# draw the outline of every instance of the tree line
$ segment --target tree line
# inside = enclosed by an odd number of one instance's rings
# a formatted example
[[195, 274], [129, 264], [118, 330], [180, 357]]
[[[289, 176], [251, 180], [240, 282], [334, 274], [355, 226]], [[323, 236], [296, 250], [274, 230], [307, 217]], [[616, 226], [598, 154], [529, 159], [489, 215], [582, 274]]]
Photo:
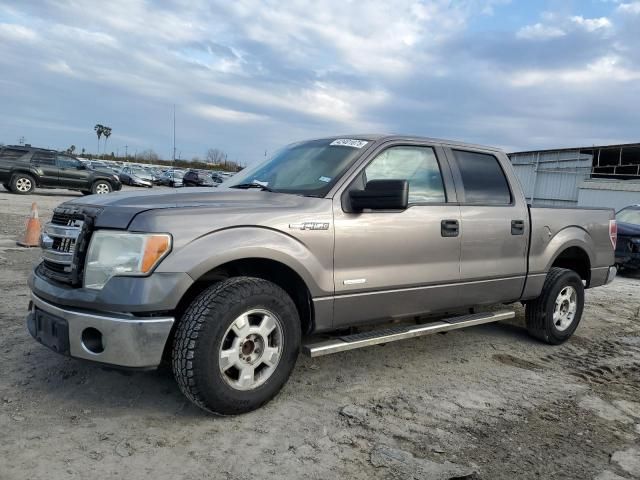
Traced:
[[[84, 158], [124, 162], [169, 166], [173, 166], [186, 169], [192, 168], [203, 169], [212, 169], [235, 172], [242, 170], [243, 166], [237, 162], [228, 159], [228, 155], [220, 149], [208, 149], [203, 160], [195, 155], [191, 160], [183, 159], [176, 159], [175, 161], [162, 159], [153, 149], [147, 149], [132, 155], [119, 155], [113, 152], [98, 155], [89, 153], [82, 149], [80, 156]], [[71, 145], [66, 151], [71, 154], [77, 154], [75, 145]]]

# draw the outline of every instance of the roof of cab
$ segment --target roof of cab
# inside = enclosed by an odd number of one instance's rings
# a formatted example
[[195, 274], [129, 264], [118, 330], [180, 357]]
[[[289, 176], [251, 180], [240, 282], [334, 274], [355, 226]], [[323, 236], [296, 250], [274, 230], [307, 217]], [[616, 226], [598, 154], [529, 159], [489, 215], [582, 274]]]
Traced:
[[411, 135], [389, 134], [346, 134], [342, 135], [335, 135], [323, 138], [330, 139], [353, 139], [371, 141], [379, 143], [390, 141], [430, 142], [431, 143], [445, 145], [451, 147], [462, 148], [466, 148], [499, 152], [503, 152], [503, 150], [497, 147], [463, 142], [451, 140]]

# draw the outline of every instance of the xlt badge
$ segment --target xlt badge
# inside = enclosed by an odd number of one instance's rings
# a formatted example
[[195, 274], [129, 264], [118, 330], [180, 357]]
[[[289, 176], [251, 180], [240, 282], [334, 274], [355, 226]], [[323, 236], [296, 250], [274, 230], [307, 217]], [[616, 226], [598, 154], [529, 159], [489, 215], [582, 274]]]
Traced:
[[325, 222], [304, 222], [302, 223], [289, 224], [289, 229], [308, 230], [329, 230], [329, 223]]

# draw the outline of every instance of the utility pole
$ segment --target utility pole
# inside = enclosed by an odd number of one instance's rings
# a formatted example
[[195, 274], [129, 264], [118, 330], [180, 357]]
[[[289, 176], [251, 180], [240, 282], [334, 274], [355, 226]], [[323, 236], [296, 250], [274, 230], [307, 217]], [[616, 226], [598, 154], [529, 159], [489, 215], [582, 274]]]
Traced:
[[175, 103], [173, 106], [173, 153], [172, 157], [174, 164], [175, 162], [176, 151], [175, 140], [176, 131], [175, 128], [176, 128], [175, 123], [176, 119], [175, 112]]
[[123, 146], [125, 147], [125, 159], [128, 158], [128, 145]]

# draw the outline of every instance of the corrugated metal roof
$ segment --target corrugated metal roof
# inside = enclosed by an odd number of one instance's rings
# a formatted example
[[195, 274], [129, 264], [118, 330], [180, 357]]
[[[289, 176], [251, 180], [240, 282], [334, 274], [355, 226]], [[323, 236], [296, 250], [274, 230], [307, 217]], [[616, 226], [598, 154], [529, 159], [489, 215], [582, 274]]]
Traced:
[[508, 155], [517, 154], [529, 154], [533, 153], [554, 152], [574, 151], [585, 150], [609, 149], [632, 148], [640, 148], [640, 143], [629, 143], [625, 144], [599, 145], [593, 145], [577, 147], [567, 147], [547, 149], [534, 150], [518, 151], [509, 153]]

